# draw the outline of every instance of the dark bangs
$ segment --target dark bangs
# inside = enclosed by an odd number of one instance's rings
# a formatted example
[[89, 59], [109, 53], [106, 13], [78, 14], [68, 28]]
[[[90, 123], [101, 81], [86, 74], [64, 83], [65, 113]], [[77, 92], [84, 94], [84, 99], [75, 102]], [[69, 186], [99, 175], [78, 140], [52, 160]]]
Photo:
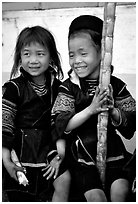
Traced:
[[101, 36], [98, 32], [88, 29], [80, 29], [82, 30], [77, 30], [70, 35], [69, 39], [73, 38], [82, 33], [85, 33], [90, 35], [90, 36], [93, 44], [96, 48], [98, 52], [101, 48], [101, 39], [102, 41]]
[[41, 28], [43, 27], [36, 26], [34, 27], [29, 28], [29, 27], [24, 29], [20, 34], [18, 38], [17, 45], [17, 50], [21, 51], [21, 50], [24, 46], [29, 45], [32, 43], [38, 43], [46, 48], [47, 47], [49, 43], [47, 42], [49, 42], [48, 38], [48, 34], [45, 29]]
[[19, 68], [21, 60], [21, 50], [22, 50], [24, 46], [29, 45], [32, 43], [38, 43], [43, 46], [44, 46], [45, 50], [47, 48], [50, 54], [51, 61], [53, 61], [57, 68], [57, 73], [58, 77], [59, 75], [63, 76], [63, 73], [61, 67], [60, 59], [60, 55], [57, 50], [54, 38], [50, 31], [40, 26], [34, 26], [32, 27], [26, 27], [26, 28], [22, 30], [17, 39], [14, 56], [14, 62], [11, 73], [11, 78], [16, 75], [17, 72]]

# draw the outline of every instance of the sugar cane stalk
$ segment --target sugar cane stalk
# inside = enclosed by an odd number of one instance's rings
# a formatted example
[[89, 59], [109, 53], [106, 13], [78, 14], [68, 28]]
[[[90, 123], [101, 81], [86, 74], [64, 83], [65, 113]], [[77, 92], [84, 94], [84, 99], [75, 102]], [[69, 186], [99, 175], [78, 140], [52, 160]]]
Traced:
[[[20, 184], [25, 185], [23, 186], [29, 185], [28, 182], [28, 181], [24, 173], [20, 171], [17, 171], [17, 176], [19, 183]], [[22, 166], [21, 163], [20, 163], [18, 158], [14, 149], [12, 149], [11, 153], [11, 157], [12, 161], [18, 166], [21, 167]]]
[[[110, 3], [106, 2], [104, 6], [104, 20], [103, 24], [102, 41], [102, 47], [100, 71], [100, 75], [99, 82], [103, 87], [108, 88], [108, 86], [110, 82], [111, 68], [112, 58], [113, 40], [113, 36], [115, 20], [115, 15], [116, 3]], [[107, 146], [107, 135], [108, 115], [108, 110], [107, 112], [103, 112], [98, 115], [97, 134], [98, 134], [97, 151], [97, 166], [99, 170], [100, 176], [104, 187], [105, 179], [106, 162]]]

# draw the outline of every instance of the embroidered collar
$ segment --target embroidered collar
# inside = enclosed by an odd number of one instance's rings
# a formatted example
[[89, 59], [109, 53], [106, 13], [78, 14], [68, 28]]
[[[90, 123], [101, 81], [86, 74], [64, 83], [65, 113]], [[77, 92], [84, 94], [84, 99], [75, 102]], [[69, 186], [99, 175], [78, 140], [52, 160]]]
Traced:
[[[29, 73], [26, 72], [23, 68], [22, 66], [20, 69], [20, 71], [22, 76], [28, 81], [33, 82], [31, 77]], [[50, 71], [51, 72], [47, 72], [45, 73], [46, 77], [46, 84], [50, 77], [51, 83], [50, 83], [52, 87], [55, 77], [55, 74], [54, 73]]]
[[[71, 82], [79, 86], [79, 88], [81, 88], [81, 84], [80, 81], [81, 81], [78, 76], [74, 71], [75, 70], [70, 69], [68, 73], [69, 77]], [[92, 84], [96, 83], [98, 85], [99, 84], [99, 80], [87, 79], [84, 80], [88, 83], [94, 83]], [[111, 75], [113, 72], [114, 68], [111, 64]]]
[[89, 86], [94, 85], [98, 85], [99, 84], [99, 80], [97, 79], [88, 79], [86, 78], [80, 79], [76, 73], [75, 74], [74, 70], [70, 70], [69, 73], [69, 77], [71, 82], [77, 85], [81, 88], [81, 81], [82, 81], [86, 82]]

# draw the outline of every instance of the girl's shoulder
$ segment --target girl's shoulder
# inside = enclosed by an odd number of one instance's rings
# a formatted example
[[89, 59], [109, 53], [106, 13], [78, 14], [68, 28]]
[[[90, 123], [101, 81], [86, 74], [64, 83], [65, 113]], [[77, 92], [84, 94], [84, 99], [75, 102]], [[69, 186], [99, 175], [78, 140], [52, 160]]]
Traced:
[[9, 80], [5, 82], [3, 86], [8, 86], [9, 84], [12, 85], [10, 84], [17, 85], [18, 85], [22, 83], [23, 84], [24, 83], [24, 79], [23, 79], [22, 75], [21, 75], [17, 77]]
[[76, 99], [74, 100], [77, 101], [81, 101], [79, 102], [83, 101], [83, 100], [85, 97], [79, 85], [79, 84], [73, 82], [73, 80], [72, 82], [70, 78], [67, 78], [62, 84], [59, 88], [59, 92], [63, 94], [64, 94], [70, 98]]
[[115, 76], [111, 76], [111, 84], [113, 88], [113, 92], [115, 96], [118, 96], [122, 93], [126, 95], [128, 95], [129, 94], [126, 88], [127, 84], [122, 80], [119, 78]]
[[68, 86], [72, 84], [71, 83], [70, 78], [65, 79], [62, 83], [62, 85]]
[[53, 86], [58, 88], [62, 83], [59, 79], [55, 78], [54, 77]]
[[20, 94], [20, 90], [21, 86], [23, 88], [24, 81], [21, 75], [17, 77], [18, 78], [11, 79], [6, 82], [2, 85], [2, 91], [3, 95], [6, 93], [10, 95], [10, 94], [14, 95], [15, 94], [19, 96]]
[[69, 91], [73, 91], [74, 93], [75, 90], [79, 91], [79, 89], [80, 89], [78, 84], [72, 82], [70, 78], [67, 78], [67, 79], [63, 81], [60, 87], [63, 87], [69, 90]]
[[119, 86], [126, 84], [125, 83], [125, 82], [119, 78], [113, 75], [111, 75], [111, 82], [113, 86], [116, 82]]
[[64, 85], [72, 88], [72, 87], [76, 89], [76, 88], [80, 88], [80, 81], [78, 77], [77, 78], [75, 74], [75, 77], [72, 73], [72, 75], [67, 78], [67, 79], [63, 81], [62, 85]]

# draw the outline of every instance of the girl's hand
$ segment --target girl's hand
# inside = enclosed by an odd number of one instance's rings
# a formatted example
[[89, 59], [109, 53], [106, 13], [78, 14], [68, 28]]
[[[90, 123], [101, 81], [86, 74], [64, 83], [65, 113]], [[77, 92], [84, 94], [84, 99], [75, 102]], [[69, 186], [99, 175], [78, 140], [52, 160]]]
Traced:
[[120, 122], [120, 112], [118, 108], [114, 107], [114, 102], [113, 93], [113, 89], [111, 84], [109, 84], [109, 94], [107, 98], [107, 106], [109, 109], [109, 113], [111, 117], [115, 122], [117, 124], [121, 123]]
[[7, 171], [11, 177], [17, 181], [18, 181], [17, 175], [17, 171], [20, 171], [25, 173], [23, 168], [21, 167], [19, 167], [11, 161], [6, 161], [8, 162], [4, 162], [4, 165]]
[[50, 164], [46, 165], [47, 166], [43, 169], [41, 170], [43, 171], [47, 171], [42, 175], [48, 180], [53, 177], [55, 179], [57, 176], [59, 172], [59, 168], [62, 161], [61, 157], [58, 155], [57, 155], [51, 160]]
[[109, 84], [108, 88], [109, 86], [109, 93], [107, 97], [107, 106], [109, 109], [109, 113], [110, 111], [111, 115], [114, 110], [114, 102], [113, 93], [113, 89], [111, 84]]
[[14, 163], [12, 162], [11, 157], [11, 150], [7, 149], [9, 148], [3, 147], [2, 148], [2, 154], [3, 164], [10, 176], [17, 181], [18, 181], [17, 175], [17, 171], [25, 172], [24, 171], [24, 169], [23, 168], [18, 166]]
[[108, 90], [104, 88], [100, 85], [99, 85], [96, 90], [94, 97], [91, 104], [90, 105], [90, 111], [92, 111], [92, 114], [98, 114], [102, 112], [107, 111], [109, 110], [107, 106], [104, 105], [107, 103]]

